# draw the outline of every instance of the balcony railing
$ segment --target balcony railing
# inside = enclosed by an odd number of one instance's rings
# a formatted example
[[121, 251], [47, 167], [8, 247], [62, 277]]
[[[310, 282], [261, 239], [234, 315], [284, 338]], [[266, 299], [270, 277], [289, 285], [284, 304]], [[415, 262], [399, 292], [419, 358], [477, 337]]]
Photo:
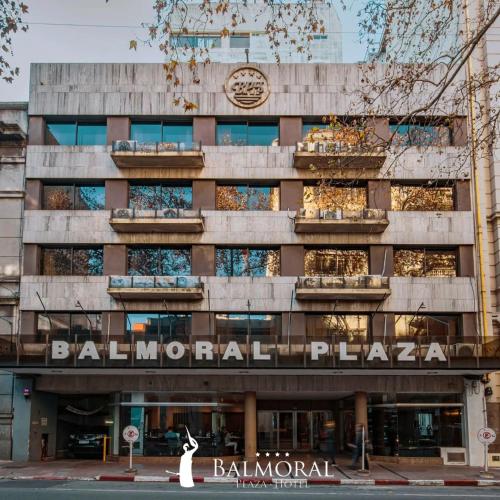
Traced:
[[164, 300], [197, 300], [203, 298], [204, 285], [200, 278], [196, 276], [110, 276], [108, 284], [108, 293], [115, 298], [131, 300], [153, 299]]
[[367, 143], [361, 143], [353, 145], [338, 141], [319, 141], [307, 142], [296, 142], [296, 150], [294, 156], [294, 166], [297, 168], [309, 168], [313, 166], [317, 168], [363, 168], [380, 169], [386, 158], [386, 154], [383, 147], [374, 145]]
[[201, 142], [194, 141], [189, 143], [179, 142], [141, 142], [133, 140], [118, 140], [112, 142], [112, 157], [115, 163], [119, 168], [148, 167], [178, 167], [201, 168], [204, 164], [204, 158], [201, 146]]
[[160, 232], [192, 233], [203, 232], [204, 228], [204, 223], [200, 208], [195, 210], [189, 209], [174, 208], [150, 210], [141, 210], [132, 208], [130, 209], [113, 209], [111, 212], [110, 225], [118, 232], [143, 232], [147, 231]]
[[300, 233], [307, 233], [311, 232], [320, 233], [380, 233], [384, 231], [389, 223], [386, 210], [376, 209], [348, 210], [339, 209], [335, 210], [300, 209], [295, 219], [295, 232]]
[[[347, 336], [340, 333], [309, 337], [305, 335], [281, 336], [265, 336], [243, 335], [239, 336], [201, 335], [195, 333], [183, 336], [131, 334], [117, 336], [95, 335], [22, 335], [18, 337], [0, 336], [0, 367], [5, 368], [82, 368], [140, 368], [198, 368], [229, 369], [233, 368], [274, 369], [320, 369], [389, 371], [393, 369], [414, 372], [421, 370], [431, 371], [461, 370], [465, 373], [500, 370], [500, 338], [484, 339], [477, 336], [439, 336], [399, 337], [391, 336], [377, 337]], [[85, 342], [93, 341], [98, 358], [79, 355]], [[203, 354], [197, 349], [197, 341], [204, 344]], [[230, 342], [233, 355], [224, 356]], [[234, 356], [234, 341], [242, 356]], [[111, 352], [125, 355], [125, 357], [110, 356]], [[211, 355], [206, 355], [207, 347]]]
[[357, 301], [370, 300], [383, 300], [390, 295], [390, 282], [389, 277], [377, 275], [365, 275], [361, 276], [343, 276], [321, 277], [298, 277], [295, 287], [295, 291], [297, 299], [302, 300], [351, 300]]

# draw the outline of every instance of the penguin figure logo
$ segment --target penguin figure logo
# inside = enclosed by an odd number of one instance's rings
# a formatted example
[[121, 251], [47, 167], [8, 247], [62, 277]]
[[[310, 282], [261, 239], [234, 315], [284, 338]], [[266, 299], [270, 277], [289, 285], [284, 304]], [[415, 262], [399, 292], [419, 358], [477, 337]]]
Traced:
[[186, 426], [186, 430], [189, 443], [185, 443], [182, 448], [183, 448], [184, 452], [181, 458], [180, 464], [179, 473], [172, 472], [167, 470], [165, 472], [169, 474], [178, 475], [181, 487], [188, 488], [194, 487], [192, 472], [192, 457], [198, 449], [198, 444], [196, 440], [191, 436], [187, 427]]

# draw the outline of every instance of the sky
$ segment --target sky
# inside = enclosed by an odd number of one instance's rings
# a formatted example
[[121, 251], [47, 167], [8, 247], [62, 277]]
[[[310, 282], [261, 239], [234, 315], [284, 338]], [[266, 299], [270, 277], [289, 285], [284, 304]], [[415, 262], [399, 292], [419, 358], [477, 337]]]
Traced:
[[[29, 13], [24, 17], [29, 26], [28, 33], [20, 32], [14, 36], [14, 55], [10, 60], [12, 66], [19, 66], [21, 73], [12, 84], [0, 81], [0, 101], [28, 101], [29, 79], [29, 65], [33, 62], [163, 62], [163, 54], [155, 47], [148, 47], [139, 42], [137, 51], [129, 50], [129, 41], [134, 38], [145, 39], [145, 30], [139, 26], [153, 20], [153, 0], [109, 0], [107, 4], [104, 0], [22, 0], [28, 5]], [[365, 44], [359, 42], [357, 13], [360, 1], [353, 0], [347, 11], [338, 10], [342, 26], [344, 62], [357, 62], [364, 59], [366, 52]]]

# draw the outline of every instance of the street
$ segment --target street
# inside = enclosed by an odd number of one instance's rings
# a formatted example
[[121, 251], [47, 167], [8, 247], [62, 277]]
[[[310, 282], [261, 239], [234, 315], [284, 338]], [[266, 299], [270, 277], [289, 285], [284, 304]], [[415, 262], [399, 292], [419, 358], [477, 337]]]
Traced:
[[483, 487], [435, 487], [331, 486], [312, 486], [301, 489], [276, 489], [275, 485], [269, 485], [265, 488], [247, 485], [243, 488], [231, 485], [197, 484], [190, 490], [182, 489], [178, 484], [162, 483], [134, 483], [78, 481], [2, 480], [0, 484], [0, 499], [19, 500], [59, 500], [71, 498], [72, 500], [87, 499], [142, 499], [181, 496], [185, 498], [203, 498], [207, 500], [231, 499], [241, 495], [243, 497], [260, 497], [264, 495], [268, 498], [279, 499], [293, 498], [295, 500], [311, 498], [319, 499], [335, 497], [355, 500], [368, 498], [417, 499], [448, 498], [453, 499], [464, 498], [500, 499], [500, 489]]

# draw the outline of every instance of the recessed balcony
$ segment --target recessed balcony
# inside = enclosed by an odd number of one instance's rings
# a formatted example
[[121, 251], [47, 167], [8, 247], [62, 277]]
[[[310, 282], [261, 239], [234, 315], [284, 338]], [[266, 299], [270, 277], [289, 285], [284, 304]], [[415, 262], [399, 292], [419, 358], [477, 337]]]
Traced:
[[107, 293], [118, 300], [175, 300], [179, 301], [190, 300], [200, 300], [203, 298], [204, 286], [199, 277], [189, 276], [109, 276]]
[[326, 301], [332, 300], [355, 301], [378, 301], [386, 299], [391, 294], [390, 287], [389, 278], [377, 275], [369, 275], [365, 276], [299, 277], [295, 286], [295, 292], [297, 300]]
[[201, 149], [201, 142], [184, 143], [178, 142], [156, 142], [146, 143], [130, 140], [121, 140], [117, 141], [113, 141], [111, 157], [118, 168], [202, 168], [204, 165], [204, 155]]
[[133, 233], [147, 232], [166, 233], [199, 233], [204, 231], [204, 222], [201, 214], [201, 210], [177, 209], [145, 210], [127, 209], [112, 209], [109, 223], [116, 232]]
[[302, 169], [313, 168], [356, 168], [379, 169], [383, 166], [386, 158], [386, 153], [382, 147], [365, 144], [352, 145], [350, 144], [345, 144], [340, 141], [315, 141], [313, 142], [298, 142], [296, 145], [296, 150], [294, 154], [294, 167]]
[[332, 210], [300, 209], [294, 221], [295, 233], [380, 233], [384, 232], [389, 223], [387, 216], [387, 211], [378, 209], [348, 210]]

